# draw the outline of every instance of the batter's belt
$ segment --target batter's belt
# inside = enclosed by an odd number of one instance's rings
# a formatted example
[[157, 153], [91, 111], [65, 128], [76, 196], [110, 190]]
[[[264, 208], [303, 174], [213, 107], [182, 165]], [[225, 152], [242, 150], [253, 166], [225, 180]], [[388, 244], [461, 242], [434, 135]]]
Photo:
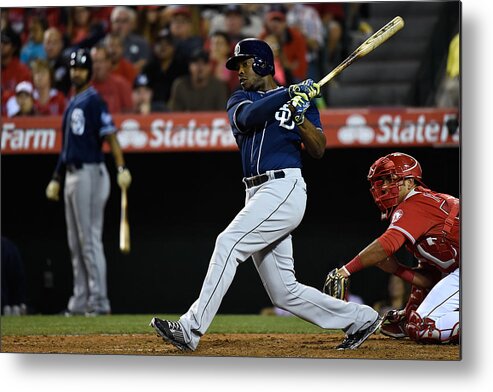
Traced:
[[243, 182], [244, 182], [247, 189], [257, 186], [258, 186], [270, 180], [275, 179], [285, 178], [285, 172], [282, 170], [278, 170], [276, 171], [270, 171], [266, 173], [259, 175], [251, 177], [245, 178], [243, 178]]

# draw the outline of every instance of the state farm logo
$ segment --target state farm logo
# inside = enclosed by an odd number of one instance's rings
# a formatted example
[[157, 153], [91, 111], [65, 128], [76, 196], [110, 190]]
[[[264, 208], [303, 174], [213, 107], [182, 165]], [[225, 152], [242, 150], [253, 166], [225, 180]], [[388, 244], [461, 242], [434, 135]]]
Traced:
[[127, 119], [122, 122], [120, 127], [121, 129], [117, 134], [119, 142], [122, 148], [130, 147], [141, 148], [145, 147], [147, 145], [148, 139], [147, 133], [141, 130], [139, 122], [133, 119]]
[[199, 148], [209, 149], [220, 147], [218, 148], [230, 149], [237, 146], [227, 119], [221, 118], [213, 118], [209, 121], [204, 123], [198, 124], [196, 119], [192, 118], [185, 124], [176, 123], [171, 119], [156, 119], [142, 129], [143, 127], [137, 119], [128, 118], [122, 121], [120, 125], [120, 130], [117, 135], [121, 147], [138, 150], [159, 150], [163, 148], [169, 149], [186, 150], [193, 150]]
[[401, 145], [422, 145], [450, 143], [458, 143], [460, 131], [457, 131], [451, 136], [447, 126], [447, 121], [457, 115], [445, 113], [441, 119], [427, 119], [425, 113], [407, 113], [394, 115], [390, 114], [382, 114], [376, 115], [371, 113], [369, 114], [351, 114], [346, 119], [346, 124], [337, 130], [337, 135], [338, 141], [342, 144], [349, 145], [354, 144]]
[[1, 141], [1, 152], [12, 152], [21, 151], [26, 152], [51, 151], [55, 149], [57, 134], [56, 130], [53, 128], [17, 128], [14, 122], [6, 122], [2, 124]]
[[356, 142], [363, 144], [368, 144], [373, 142], [375, 135], [375, 131], [370, 127], [366, 124], [366, 120], [364, 116], [357, 114], [353, 114], [348, 117], [346, 121], [346, 125], [338, 130], [338, 138], [341, 143], [346, 144], [352, 144]]

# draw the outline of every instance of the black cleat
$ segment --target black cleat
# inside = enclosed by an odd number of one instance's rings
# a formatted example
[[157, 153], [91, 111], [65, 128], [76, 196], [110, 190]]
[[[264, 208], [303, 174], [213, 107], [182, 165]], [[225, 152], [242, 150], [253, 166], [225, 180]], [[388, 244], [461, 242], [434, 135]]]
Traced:
[[377, 331], [381, 325], [383, 321], [382, 317], [378, 316], [376, 320], [368, 327], [364, 329], [358, 331], [350, 335], [346, 335], [346, 337], [341, 344], [340, 344], [335, 348], [338, 350], [355, 349], [359, 347], [362, 343], [368, 339], [368, 337]]
[[183, 333], [182, 328], [179, 322], [175, 322], [167, 320], [163, 320], [155, 317], [151, 320], [150, 324], [156, 331], [160, 337], [161, 337], [166, 341], [172, 344], [179, 349], [183, 351], [195, 351], [185, 342]]

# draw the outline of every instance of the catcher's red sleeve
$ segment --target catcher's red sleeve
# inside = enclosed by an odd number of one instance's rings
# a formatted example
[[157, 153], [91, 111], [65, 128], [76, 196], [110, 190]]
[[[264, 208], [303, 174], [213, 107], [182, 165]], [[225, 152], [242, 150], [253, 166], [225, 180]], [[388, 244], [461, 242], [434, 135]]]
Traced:
[[390, 256], [396, 252], [404, 243], [406, 239], [403, 233], [399, 231], [392, 229], [388, 229], [377, 239], [380, 244], [383, 248], [388, 256]]

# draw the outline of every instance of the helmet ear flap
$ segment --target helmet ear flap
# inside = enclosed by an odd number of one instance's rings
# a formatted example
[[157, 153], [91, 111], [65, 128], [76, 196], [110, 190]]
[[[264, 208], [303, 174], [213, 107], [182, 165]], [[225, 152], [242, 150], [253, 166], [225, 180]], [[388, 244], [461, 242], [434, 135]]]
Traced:
[[272, 73], [273, 69], [272, 65], [271, 65], [266, 61], [263, 59], [256, 56], [252, 59], [254, 59], [252, 66], [253, 71], [260, 76], [266, 76]]

